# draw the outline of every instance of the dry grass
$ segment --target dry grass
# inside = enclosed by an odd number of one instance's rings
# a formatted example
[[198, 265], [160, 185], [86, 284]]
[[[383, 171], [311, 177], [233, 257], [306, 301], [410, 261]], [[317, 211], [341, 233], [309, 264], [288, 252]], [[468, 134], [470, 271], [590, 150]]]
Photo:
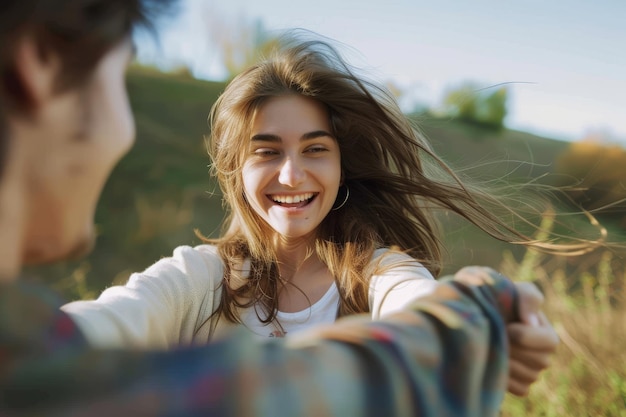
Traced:
[[626, 272], [620, 259], [608, 251], [596, 256], [581, 269], [572, 268], [567, 259], [532, 255], [517, 263], [509, 256], [505, 256], [502, 270], [517, 279], [516, 271], [530, 271], [534, 280], [543, 290], [546, 297], [545, 310], [560, 337], [561, 343], [550, 367], [533, 386], [529, 397], [521, 399], [508, 395], [503, 406], [502, 417], [516, 416], [593, 416], [626, 417]]

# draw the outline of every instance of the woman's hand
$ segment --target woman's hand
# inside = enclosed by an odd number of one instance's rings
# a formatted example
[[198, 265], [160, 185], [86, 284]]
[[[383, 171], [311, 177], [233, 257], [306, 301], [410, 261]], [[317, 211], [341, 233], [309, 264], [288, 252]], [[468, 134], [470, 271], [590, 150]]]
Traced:
[[551, 357], [554, 353], [559, 342], [558, 335], [544, 314], [540, 309], [544, 301], [544, 297], [535, 285], [525, 282], [515, 283], [518, 290], [520, 322], [512, 323], [507, 326], [507, 330], [510, 344], [510, 363], [508, 385], [508, 392], [518, 396], [527, 396], [531, 385], [538, 379], [540, 373], [550, 365]]

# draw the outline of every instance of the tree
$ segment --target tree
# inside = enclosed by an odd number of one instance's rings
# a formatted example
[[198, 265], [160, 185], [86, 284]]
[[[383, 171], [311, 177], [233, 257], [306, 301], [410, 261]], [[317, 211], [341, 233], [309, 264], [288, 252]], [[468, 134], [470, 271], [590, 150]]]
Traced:
[[465, 82], [459, 86], [448, 90], [444, 96], [443, 102], [444, 112], [447, 116], [456, 118], [463, 121], [496, 129], [501, 129], [504, 125], [504, 120], [507, 113], [508, 90], [504, 85], [494, 90], [491, 88], [486, 89], [478, 87], [476, 83], [470, 82]]

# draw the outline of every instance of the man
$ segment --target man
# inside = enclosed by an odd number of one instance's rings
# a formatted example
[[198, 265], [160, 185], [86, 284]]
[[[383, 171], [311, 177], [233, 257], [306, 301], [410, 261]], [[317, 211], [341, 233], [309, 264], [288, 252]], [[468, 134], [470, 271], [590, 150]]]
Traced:
[[[124, 71], [132, 55], [130, 31], [167, 2], [131, 0], [3, 0], [0, 7], [0, 239], [3, 252], [0, 263], [0, 415], [91, 416], [134, 416], [257, 415], [274, 416], [371, 415], [496, 415], [507, 381], [508, 364], [505, 326], [521, 317], [540, 317], [541, 297], [533, 286], [517, 286], [487, 269], [465, 269], [458, 274], [456, 279], [410, 309], [375, 324], [355, 317], [293, 338], [288, 345], [280, 341], [257, 344], [243, 330], [208, 346], [168, 352], [108, 351], [90, 349], [72, 321], [59, 310], [60, 301], [43, 289], [18, 281], [22, 264], [47, 262], [77, 256], [91, 249], [93, 238], [93, 216], [99, 194], [113, 166], [133, 143], [134, 127], [124, 84]], [[556, 344], [555, 336], [536, 333], [550, 352]], [[545, 363], [520, 372], [532, 380]]]

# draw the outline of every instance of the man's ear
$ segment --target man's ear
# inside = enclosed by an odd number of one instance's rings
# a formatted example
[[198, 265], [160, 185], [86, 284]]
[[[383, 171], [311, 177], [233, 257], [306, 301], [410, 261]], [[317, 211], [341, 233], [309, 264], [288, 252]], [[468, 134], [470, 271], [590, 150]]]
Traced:
[[14, 81], [17, 85], [13, 86], [13, 90], [21, 96], [16, 98], [26, 111], [34, 111], [44, 104], [48, 100], [55, 95], [55, 83], [58, 73], [60, 65], [58, 59], [52, 54], [43, 54], [36, 42], [31, 36], [23, 36], [16, 43], [14, 53]]

